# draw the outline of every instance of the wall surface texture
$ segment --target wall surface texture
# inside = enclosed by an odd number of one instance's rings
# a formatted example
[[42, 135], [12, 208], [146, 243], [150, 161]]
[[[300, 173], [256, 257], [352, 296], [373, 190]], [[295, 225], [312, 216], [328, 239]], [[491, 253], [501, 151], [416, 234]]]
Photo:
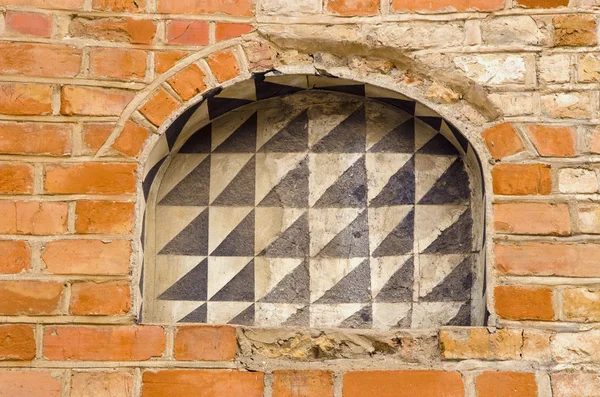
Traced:
[[[0, 396], [79, 397], [237, 396], [258, 397], [441, 397], [598, 397], [600, 388], [600, 55], [598, 44], [600, 5], [598, 0], [249, 0], [0, 0], [0, 373]], [[488, 327], [382, 331], [147, 324], [138, 321], [143, 253], [144, 179], [156, 160], [152, 155], [170, 122], [215, 89], [249, 81], [254, 73], [333, 76], [386, 88], [425, 104], [456, 126], [469, 140], [482, 160], [487, 204], [486, 251]]]

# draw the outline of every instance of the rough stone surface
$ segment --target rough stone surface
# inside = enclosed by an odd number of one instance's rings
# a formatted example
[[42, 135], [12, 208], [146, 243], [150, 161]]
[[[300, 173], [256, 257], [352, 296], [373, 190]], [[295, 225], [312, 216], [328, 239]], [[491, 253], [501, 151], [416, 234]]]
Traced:
[[581, 169], [582, 168], [574, 169], [566, 168], [560, 170], [558, 175], [559, 181], [559, 190], [564, 193], [593, 193], [597, 192], [599, 188], [597, 175], [593, 170]]

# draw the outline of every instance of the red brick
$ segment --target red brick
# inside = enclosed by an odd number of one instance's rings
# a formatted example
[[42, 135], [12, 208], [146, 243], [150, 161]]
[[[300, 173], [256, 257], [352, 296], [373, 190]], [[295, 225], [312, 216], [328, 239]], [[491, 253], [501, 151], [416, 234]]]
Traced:
[[16, 201], [0, 201], [0, 212], [3, 216], [0, 219], [0, 234], [17, 234], [17, 224]]
[[36, 349], [36, 344], [34, 336], [34, 328], [30, 325], [10, 324], [12, 325], [0, 325], [0, 361], [5, 360], [31, 360], [35, 357]]
[[535, 375], [530, 373], [506, 372], [495, 372], [489, 371], [483, 373], [476, 378], [477, 397], [538, 397], [538, 390]]
[[41, 202], [33, 201], [29, 202], [19, 201], [15, 203], [16, 217], [16, 230], [17, 234], [35, 235], [55, 235], [67, 233], [68, 204], [57, 202]]
[[205, 75], [197, 65], [193, 64], [188, 67], [171, 78], [168, 81], [172, 88], [179, 94], [182, 99], [186, 101], [203, 92], [207, 87], [204, 79]]
[[134, 157], [138, 156], [146, 140], [150, 134], [149, 130], [131, 121], [127, 121], [122, 131], [113, 144], [112, 148], [126, 155]]
[[561, 7], [567, 7], [570, 0], [516, 0], [515, 4], [527, 8], [543, 8], [547, 9]]
[[170, 69], [178, 62], [182, 59], [189, 55], [189, 52], [181, 51], [167, 51], [163, 52], [155, 52], [155, 71], [158, 73], [164, 73]]
[[73, 47], [61, 45], [34, 44], [24, 43], [6, 43], [0, 43], [0, 73], [7, 75], [31, 76], [50, 77], [74, 77], [79, 74], [82, 57], [82, 51]]
[[256, 372], [240, 372], [233, 370], [165, 370], [156, 372], [147, 371], [143, 373], [142, 397], [192, 396], [202, 390], [202, 397], [222, 397], [226, 396], [263, 397], [263, 374]]
[[496, 313], [502, 318], [513, 320], [554, 320], [554, 311], [552, 301], [552, 297], [553, 293], [551, 289], [546, 287], [526, 286], [518, 286], [497, 286], [494, 292]]
[[143, 115], [156, 126], [160, 126], [167, 120], [169, 116], [179, 108], [180, 104], [174, 97], [163, 89], [161, 89], [150, 98], [140, 110]]
[[0, 387], [3, 397], [60, 397], [62, 388], [62, 379], [60, 374], [54, 374], [51, 372], [47, 372], [24, 370], [16, 370], [12, 371], [2, 370], [0, 373]]
[[125, 18], [96, 18], [92, 19], [84, 17], [76, 17], [72, 21], [69, 27], [69, 32], [70, 36], [75, 37], [88, 38], [96, 40], [137, 44], [151, 44], [156, 36], [157, 27], [154, 21], [147, 19]]
[[0, 122], [0, 153], [13, 154], [35, 154], [57, 156], [66, 155], [71, 153], [71, 145], [70, 136], [72, 129], [71, 125], [66, 124], [32, 123]]
[[74, 372], [71, 381], [71, 390], [70, 397], [131, 397], [134, 386], [134, 377], [131, 372], [119, 371], [113, 371], [109, 372]]
[[153, 326], [50, 326], [44, 330], [43, 355], [50, 360], [74, 360], [97, 361], [138, 361], [147, 360], [154, 357], [161, 357], [165, 348], [166, 339], [163, 327]]
[[211, 55], [207, 60], [214, 75], [221, 84], [238, 76], [240, 72], [240, 69], [234, 54], [230, 50], [225, 50]]
[[177, 20], [173, 20], [168, 23], [167, 28], [167, 39], [168, 43], [173, 44], [204, 46], [209, 45], [209, 26], [207, 22], [201, 21]]
[[47, 193], [62, 194], [73, 194], [77, 193], [86, 194], [122, 194], [135, 193], [136, 175], [137, 165], [124, 163], [85, 163], [81, 164], [55, 164], [46, 166], [45, 190]]
[[273, 372], [273, 397], [333, 397], [334, 393], [333, 386], [333, 375], [330, 371], [310, 370], [282, 370]]
[[130, 267], [131, 245], [130, 241], [120, 240], [109, 242], [100, 240], [60, 240], [46, 243], [45, 248], [42, 254], [42, 259], [50, 273], [57, 274], [79, 274], [102, 275], [125, 275], [129, 273]]
[[528, 126], [528, 133], [533, 143], [541, 156], [552, 156], [565, 157], [575, 155], [575, 133], [573, 129], [569, 127], [559, 127], [536, 125]]
[[135, 204], [126, 202], [102, 201], [78, 201], [76, 207], [76, 218], [75, 229], [77, 233], [84, 234], [102, 233], [113, 234], [127, 234], [132, 233], [134, 216]]
[[523, 151], [525, 148], [521, 139], [514, 128], [511, 123], [503, 123], [488, 129], [481, 134], [485, 140], [492, 157], [497, 160], [510, 155]]
[[0, 113], [12, 115], [49, 115], [52, 111], [52, 87], [47, 85], [22, 83], [0, 83]]
[[554, 17], [552, 21], [554, 28], [554, 46], [594, 46], [598, 44], [597, 31], [597, 23], [595, 15], [585, 15], [563, 15]]
[[392, 6], [393, 10], [398, 12], [415, 11], [442, 11], [446, 10], [467, 11], [472, 11], [476, 10], [483, 11], [489, 11], [498, 10], [504, 8], [505, 0], [392, 0]]
[[71, 314], [76, 315], [123, 315], [128, 313], [131, 307], [130, 300], [131, 300], [130, 287], [128, 282], [116, 282], [100, 283], [89, 282], [85, 283], [77, 283], [72, 285], [71, 300], [69, 309]]
[[9, 32], [26, 35], [49, 38], [52, 32], [52, 20], [50, 16], [42, 14], [18, 12], [14, 11], [7, 11], [5, 18], [6, 27]]
[[498, 244], [494, 247], [496, 268], [503, 274], [518, 275], [547, 276], [582, 277], [600, 277], [600, 264], [596, 258], [600, 257], [600, 245], [591, 243], [581, 244], [526, 243], [517, 245], [502, 245]]
[[494, 213], [494, 227], [496, 231], [505, 233], [514, 234], [553, 235], [569, 235], [571, 231], [569, 210], [567, 204], [533, 203], [503, 203], [493, 205]]
[[230, 361], [235, 359], [237, 348], [236, 331], [234, 327], [228, 326], [184, 326], [178, 328], [175, 335], [174, 355], [177, 360], [221, 361]]
[[158, 0], [158, 13], [188, 14], [197, 14], [195, 15], [221, 13], [230, 15], [245, 16], [252, 16], [253, 12], [253, 0], [205, 0], [201, 1], [195, 0]]
[[379, 371], [349, 372], [344, 375], [343, 397], [366, 397], [365, 388], [368, 387], [368, 396], [387, 397], [411, 397], [415, 396], [424, 397], [463, 397], [464, 387], [461, 375], [457, 372], [453, 372], [430, 370], [405, 370], [403, 371]]
[[146, 0], [93, 0], [92, 4], [92, 8], [95, 10], [107, 11], [134, 12], [143, 12], [146, 6]]
[[377, 15], [379, 11], [380, 0], [329, 0], [327, 4], [327, 10], [331, 13], [346, 16], [370, 16]]
[[33, 191], [33, 167], [27, 164], [0, 163], [0, 194], [31, 194]]
[[251, 32], [254, 29], [252, 25], [247, 24], [233, 23], [216, 23], [216, 40], [219, 41], [227, 40], [227, 39], [239, 37], [246, 34]]
[[59, 309], [60, 302], [63, 291], [63, 284], [55, 282], [29, 281], [20, 280], [22, 281], [0, 281], [0, 314], [5, 315], [37, 315], [52, 314]]
[[15, 274], [30, 270], [31, 254], [31, 250], [28, 244], [23, 241], [0, 241], [0, 274]]
[[139, 50], [112, 48], [98, 48], [90, 50], [90, 76], [92, 77], [139, 81], [144, 79], [146, 75], [146, 68], [147, 54], [144, 50]]
[[521, 347], [523, 344], [523, 331], [512, 329], [500, 329], [494, 330], [484, 327], [458, 327], [456, 328], [446, 328], [441, 330], [439, 334], [440, 341], [441, 357], [446, 360], [463, 360], [467, 359], [486, 360], [517, 360], [521, 358]]
[[61, 114], [66, 115], [110, 116], [119, 116], [125, 108], [134, 97], [135, 93], [127, 90], [111, 89], [92, 87], [64, 86], [62, 90], [61, 103]]
[[0, 5], [6, 6], [33, 7], [46, 8], [66, 10], [83, 10], [84, 0], [54, 0], [50, 2], [47, 0], [0, 0]]
[[551, 170], [550, 166], [541, 164], [501, 164], [493, 168], [492, 173], [494, 193], [502, 195], [547, 195], [551, 193]]
[[98, 123], [86, 123], [83, 127], [82, 136], [82, 140], [85, 148], [84, 151], [87, 154], [95, 154], [102, 146], [106, 141], [112, 132], [114, 128], [114, 124]]

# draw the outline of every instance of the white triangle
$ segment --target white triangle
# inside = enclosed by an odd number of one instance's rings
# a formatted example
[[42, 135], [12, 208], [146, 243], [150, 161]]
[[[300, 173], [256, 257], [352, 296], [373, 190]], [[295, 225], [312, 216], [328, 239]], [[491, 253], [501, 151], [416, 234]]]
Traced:
[[341, 153], [333, 153], [313, 154], [309, 154], [309, 167], [310, 171], [309, 178], [309, 205], [312, 207], [331, 185], [333, 185], [341, 175], [355, 163], [362, 155], [362, 153], [353, 153], [349, 154]]
[[435, 130], [430, 126], [428, 124], [417, 118], [415, 118], [415, 151], [419, 150], [436, 135], [439, 133]]
[[446, 138], [459, 152], [464, 153], [464, 149], [463, 149], [445, 120], [442, 120], [442, 122], [440, 130], [440, 134]]
[[165, 135], [162, 135], [159, 139], [152, 150], [146, 162], [146, 165], [144, 170], [143, 179], [145, 180], [148, 175], [153, 168], [163, 159], [169, 154], [170, 150]]
[[416, 102], [415, 112], [415, 116], [428, 117], [441, 117], [439, 114], [428, 107], [419, 102]]
[[438, 238], [440, 234], [455, 223], [458, 219], [468, 208], [467, 206], [439, 205], [417, 205], [415, 209], [415, 238], [420, 252], [424, 251], [430, 245]]
[[217, 98], [240, 99], [256, 101], [256, 96], [255, 79], [247, 79], [227, 87], [221, 92], [216, 96]]
[[268, 76], [265, 78], [265, 82], [294, 87], [305, 89], [308, 89], [308, 79], [306, 75], [281, 75], [279, 76]]
[[361, 211], [359, 208], [336, 208], [316, 209], [312, 208], [309, 213], [310, 243], [310, 252], [311, 256], [315, 256], [334, 238], [346, 227], [357, 218]]
[[196, 133], [202, 128], [206, 126], [209, 119], [208, 104], [206, 100], [202, 104], [194, 113], [183, 128], [176, 141], [173, 147], [173, 152], [177, 152], [185, 143], [189, 138]]
[[397, 324], [408, 315], [412, 307], [412, 303], [373, 303], [373, 328], [378, 329], [386, 330], [394, 328], [397, 328]]
[[201, 256], [190, 256], [168, 255], [157, 255], [155, 261], [155, 275], [154, 279], [155, 291], [157, 297], [163, 293], [203, 261], [207, 257]]
[[291, 273], [305, 260], [301, 258], [277, 258], [255, 257], [255, 293], [257, 302], [270, 292], [282, 281], [284, 277]]
[[190, 303], [195, 303], [195, 305], [182, 305], [178, 307], [176, 313], [174, 313], [177, 318], [178, 316], [178, 319], [174, 322], [180, 322], [181, 320], [206, 303], [207, 302], [192, 302]]
[[212, 203], [225, 189], [243, 168], [251, 159], [253, 155], [252, 153], [220, 154], [212, 153], [211, 158], [210, 187], [210, 203]]
[[312, 147], [328, 134], [336, 127], [345, 120], [362, 105], [362, 102], [350, 103], [352, 102], [345, 103], [345, 106], [340, 106], [339, 102], [312, 105], [309, 109], [309, 146]]
[[306, 157], [306, 153], [256, 153], [256, 204], [258, 205], [278, 183]]
[[310, 262], [310, 272], [311, 276], [310, 280], [311, 302], [314, 302], [321, 298], [325, 293], [338, 283], [348, 274], [363, 262], [365, 258], [347, 258], [316, 259], [312, 258]]
[[255, 212], [255, 252], [257, 255], [265, 249], [293, 224], [306, 210], [301, 209], [274, 207], [256, 207]]
[[379, 87], [373, 85], [367, 84], [366, 87], [366, 97], [371, 98], [387, 98], [398, 99], [406, 101], [414, 102], [414, 100], [406, 96], [396, 92], [390, 90], [385, 88]]
[[194, 310], [201, 306], [205, 302], [191, 301], [168, 301], [156, 300], [154, 303], [154, 310], [152, 316], [152, 321], [155, 323], [162, 323], [173, 324], [179, 321]]
[[333, 87], [334, 86], [358, 86], [362, 84], [352, 80], [334, 77], [320, 76], [308, 75], [308, 84], [309, 88]]
[[371, 270], [371, 285], [372, 295], [374, 298], [379, 294], [381, 290], [394, 274], [405, 265], [405, 264], [412, 256], [397, 256], [393, 257], [370, 258]]
[[368, 151], [385, 136], [411, 118], [413, 117], [402, 110], [387, 106], [374, 101], [369, 101], [365, 103], [366, 109], [367, 142], [366, 149]]
[[466, 258], [466, 255], [454, 254], [452, 255], [420, 255], [419, 258], [420, 278], [419, 285], [419, 297], [425, 297], [437, 286]]
[[[176, 154], [173, 158], [164, 176], [161, 181], [161, 183], [157, 197], [157, 202], [159, 202], [188, 175], [203, 161], [208, 157], [208, 154]], [[210, 187], [206, 186], [207, 190]], [[204, 188], [200, 186], [197, 188]]]
[[332, 305], [312, 304], [310, 307], [310, 327], [325, 327], [329, 328], [334, 327], [339, 327], [342, 322], [354, 314], [362, 309], [364, 305], [360, 303], [353, 303], [349, 304], [340, 304]]
[[278, 106], [265, 108], [258, 111], [257, 150], [259, 150], [274, 136], [287, 126], [293, 120], [306, 109], [302, 107], [285, 107]]
[[226, 117], [221, 117], [215, 120], [212, 124], [212, 149], [213, 151], [230, 136], [255, 113], [253, 111], [245, 110], [247, 111], [239, 111], [229, 112]]
[[396, 227], [402, 222], [413, 208], [413, 206], [407, 205], [402, 206], [384, 207], [377, 208], [373, 207], [368, 209], [369, 213], [368, 219], [369, 221], [369, 232], [370, 252], [373, 253]]
[[412, 158], [412, 154], [384, 153], [368, 153], [366, 156], [366, 165], [368, 177], [368, 200], [370, 201], [376, 198], [386, 186], [392, 176], [393, 176]]
[[435, 155], [415, 154], [415, 176], [416, 180], [415, 191], [415, 202], [418, 203], [430, 190], [440, 178], [458, 158], [455, 156], [441, 156]]
[[248, 214], [252, 211], [253, 207], [210, 207], [209, 210], [209, 253], [213, 252], [225, 239], [244, 219]]
[[426, 303], [417, 303], [413, 304], [412, 323], [412, 328], [430, 329], [439, 327], [445, 325], [456, 316], [464, 303], [460, 302], [428, 302]]
[[256, 303], [256, 317], [255, 326], [261, 326], [276, 327], [280, 326], [284, 323], [299, 310], [303, 308], [304, 304], [290, 304]]
[[180, 207], [156, 205], [155, 224], [160, 226], [155, 229], [155, 231], [157, 252], [159, 252], [199, 215], [207, 208], [205, 207]]
[[252, 302], [207, 302], [207, 323], [212, 324], [227, 324], [237, 316], [253, 304]]
[[239, 273], [253, 258], [249, 257], [208, 257], [208, 299], [210, 299], [217, 293]]

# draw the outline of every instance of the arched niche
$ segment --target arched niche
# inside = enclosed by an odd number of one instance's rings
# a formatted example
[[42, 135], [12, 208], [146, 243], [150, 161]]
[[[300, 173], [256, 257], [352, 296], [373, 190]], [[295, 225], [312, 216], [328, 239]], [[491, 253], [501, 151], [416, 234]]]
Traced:
[[455, 127], [428, 107], [390, 90], [351, 81], [319, 76], [261, 76], [209, 94], [177, 118], [166, 130], [150, 155], [144, 175], [145, 217], [142, 319], [150, 323], [198, 323], [306, 327], [377, 328], [430, 328], [445, 325], [482, 325], [485, 317], [484, 191], [480, 160], [469, 142]]

